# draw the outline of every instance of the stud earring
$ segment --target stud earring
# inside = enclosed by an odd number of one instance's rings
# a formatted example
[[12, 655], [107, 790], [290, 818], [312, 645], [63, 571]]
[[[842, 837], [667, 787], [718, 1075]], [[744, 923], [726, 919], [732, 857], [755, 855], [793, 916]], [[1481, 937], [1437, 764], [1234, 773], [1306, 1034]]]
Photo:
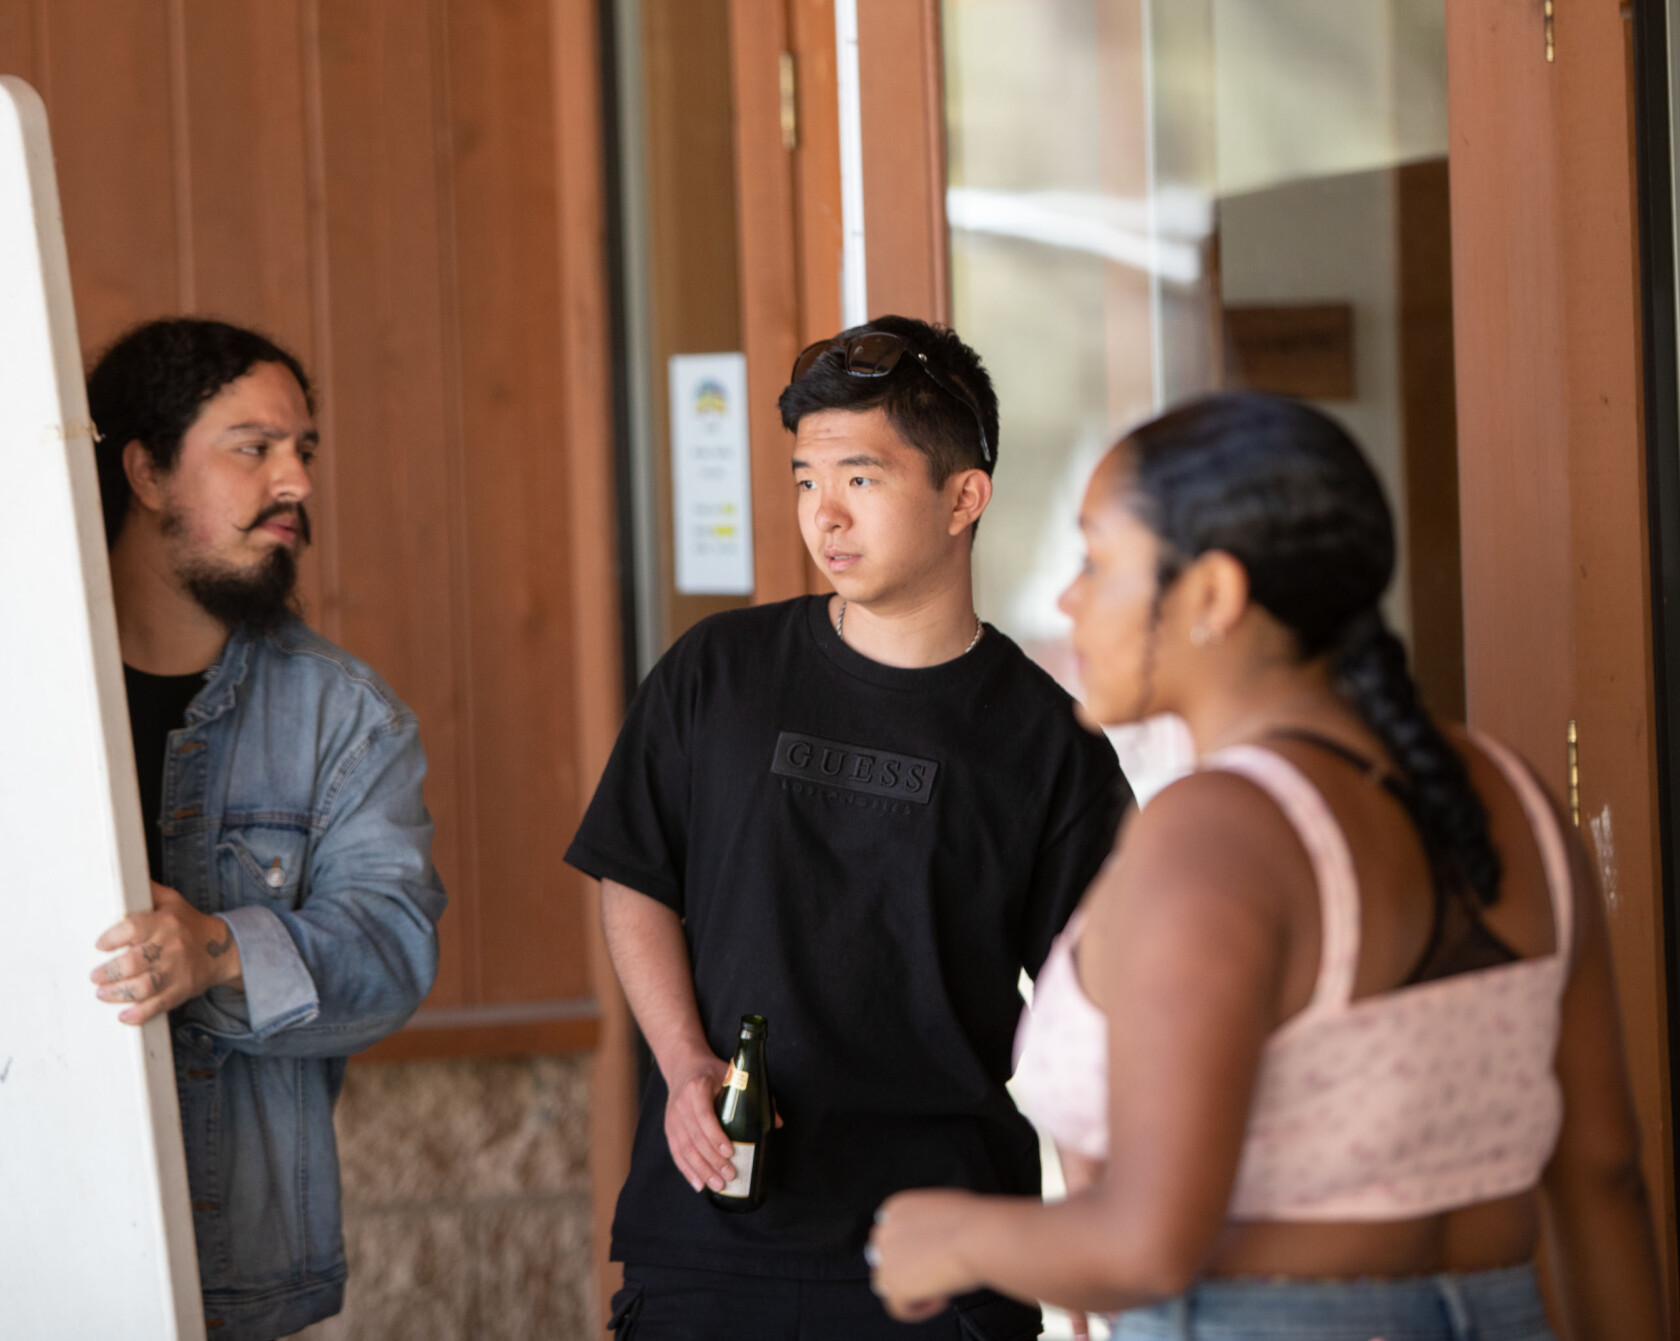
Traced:
[[1189, 635], [1191, 644], [1198, 647], [1206, 645], [1210, 641], [1211, 635], [1207, 625], [1197, 624], [1192, 627]]

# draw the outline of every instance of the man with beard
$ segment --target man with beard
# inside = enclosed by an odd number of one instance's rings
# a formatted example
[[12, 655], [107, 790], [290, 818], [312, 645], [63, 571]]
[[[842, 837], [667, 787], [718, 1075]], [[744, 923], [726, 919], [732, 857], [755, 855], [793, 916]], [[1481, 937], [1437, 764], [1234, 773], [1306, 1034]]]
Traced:
[[373, 671], [308, 628], [293, 609], [298, 553], [309, 540], [310, 467], [318, 445], [307, 378], [297, 359], [262, 337], [216, 321], [181, 319], [148, 323], [120, 339], [89, 377], [89, 407], [100, 434], [96, 451], [155, 908], [123, 919], [97, 941], [112, 957], [92, 973], [99, 998], [118, 1004], [125, 1025], [169, 1012], [207, 1330], [226, 1340], [282, 1337], [340, 1310], [346, 1273], [332, 1114], [347, 1057], [401, 1026], [431, 987], [437, 963], [436, 923], [446, 899], [430, 858], [432, 826], [420, 793], [425, 764], [414, 717]]

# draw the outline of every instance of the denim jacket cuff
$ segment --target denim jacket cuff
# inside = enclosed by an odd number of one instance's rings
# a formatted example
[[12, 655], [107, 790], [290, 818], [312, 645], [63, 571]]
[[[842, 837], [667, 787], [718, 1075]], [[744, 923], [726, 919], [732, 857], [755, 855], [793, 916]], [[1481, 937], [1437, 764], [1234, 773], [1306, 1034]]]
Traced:
[[316, 986], [293, 939], [278, 916], [269, 908], [247, 905], [219, 913], [232, 932], [240, 953], [245, 1012], [251, 1034], [260, 1041], [283, 1029], [313, 1020], [321, 1011]]

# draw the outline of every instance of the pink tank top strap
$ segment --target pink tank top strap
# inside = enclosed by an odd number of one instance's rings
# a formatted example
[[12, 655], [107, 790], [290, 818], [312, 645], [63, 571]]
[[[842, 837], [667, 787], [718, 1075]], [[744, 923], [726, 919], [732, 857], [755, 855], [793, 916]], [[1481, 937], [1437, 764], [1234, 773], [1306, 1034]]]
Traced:
[[1357, 876], [1346, 838], [1319, 790], [1297, 767], [1276, 752], [1255, 745], [1227, 747], [1201, 761], [1201, 769], [1233, 772], [1255, 783], [1272, 798], [1298, 835], [1311, 862], [1319, 892], [1321, 915], [1321, 965], [1313, 996], [1296, 1020], [1345, 1009], [1352, 996], [1360, 945], [1360, 906]]
[[1557, 813], [1527, 765], [1505, 745], [1484, 733], [1471, 729], [1469, 733], [1476, 745], [1494, 762], [1518, 796], [1539, 847], [1553, 908], [1558, 953], [1565, 961], [1570, 957], [1573, 926], [1573, 876], [1565, 838]]

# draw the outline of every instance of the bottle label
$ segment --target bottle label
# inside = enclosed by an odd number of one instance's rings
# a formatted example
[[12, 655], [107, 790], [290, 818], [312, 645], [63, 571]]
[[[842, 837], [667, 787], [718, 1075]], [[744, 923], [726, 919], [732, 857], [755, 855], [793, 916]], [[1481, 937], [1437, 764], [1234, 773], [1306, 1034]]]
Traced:
[[739, 1091], [743, 1091], [747, 1088], [749, 1081], [749, 1076], [746, 1071], [737, 1069], [733, 1062], [729, 1064], [724, 1083], [724, 1088], [732, 1088]]
[[756, 1151], [756, 1143], [732, 1142], [733, 1150], [731, 1161], [736, 1171], [736, 1177], [727, 1183], [718, 1195], [737, 1198], [747, 1198], [750, 1194], [751, 1179]]

